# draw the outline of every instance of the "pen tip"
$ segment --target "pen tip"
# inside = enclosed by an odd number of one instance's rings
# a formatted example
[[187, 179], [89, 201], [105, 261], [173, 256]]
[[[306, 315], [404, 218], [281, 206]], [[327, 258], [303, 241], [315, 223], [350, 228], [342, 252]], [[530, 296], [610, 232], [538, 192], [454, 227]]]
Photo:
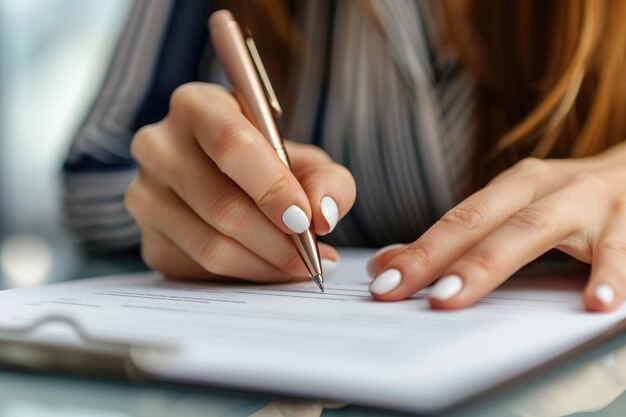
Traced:
[[313, 278], [315, 282], [320, 289], [323, 294], [324, 292], [324, 282], [322, 273], [317, 275], [316, 274]]

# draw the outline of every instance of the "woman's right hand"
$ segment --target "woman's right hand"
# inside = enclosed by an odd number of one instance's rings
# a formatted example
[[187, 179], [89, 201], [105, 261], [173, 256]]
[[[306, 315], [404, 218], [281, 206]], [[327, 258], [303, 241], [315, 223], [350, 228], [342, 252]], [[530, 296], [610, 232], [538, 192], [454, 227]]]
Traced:
[[[133, 140], [131, 150], [138, 165], [138, 175], [127, 191], [125, 199], [126, 207], [139, 225], [142, 236], [142, 257], [149, 267], [175, 278], [233, 277], [258, 282], [282, 282], [308, 279], [308, 273], [288, 235], [306, 230], [310, 223], [318, 235], [328, 234], [353, 205], [356, 195], [355, 182], [347, 169], [335, 163], [320, 149], [311, 145], [287, 143], [293, 172], [283, 164], [266, 139], [242, 114], [238, 103], [224, 88], [212, 84], [192, 83], [178, 88], [172, 95], [169, 113], [162, 121], [139, 129]], [[320, 254], [328, 271], [338, 260], [338, 253], [330, 246], [320, 243]]]

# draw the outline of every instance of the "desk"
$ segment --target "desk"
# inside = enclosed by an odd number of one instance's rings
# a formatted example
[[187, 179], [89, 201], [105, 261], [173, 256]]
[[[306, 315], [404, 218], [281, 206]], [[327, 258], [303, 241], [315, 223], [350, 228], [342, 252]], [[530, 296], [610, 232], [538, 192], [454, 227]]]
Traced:
[[[186, 386], [154, 383], [137, 384], [119, 380], [108, 380], [58, 375], [38, 375], [4, 369], [0, 369], [0, 417], [98, 416], [174, 416], [181, 417], [204, 416], [220, 416], [229, 417], [254, 415], [260, 417], [279, 415], [280, 409], [286, 416], [319, 417], [320, 404], [310, 401], [272, 398], [262, 395]], [[455, 417], [525, 416], [534, 417], [570, 415], [590, 410], [597, 410], [584, 416], [626, 416], [626, 395], [621, 394], [626, 388], [626, 334], [601, 345], [573, 361], [524, 378], [440, 415]], [[59, 272], [49, 280], [75, 279], [89, 276], [141, 270], [145, 268], [134, 254], [105, 257], [87, 256], [71, 249], [72, 271]], [[325, 408], [321, 416], [400, 416], [404, 414], [392, 413], [352, 406], [341, 408]]]

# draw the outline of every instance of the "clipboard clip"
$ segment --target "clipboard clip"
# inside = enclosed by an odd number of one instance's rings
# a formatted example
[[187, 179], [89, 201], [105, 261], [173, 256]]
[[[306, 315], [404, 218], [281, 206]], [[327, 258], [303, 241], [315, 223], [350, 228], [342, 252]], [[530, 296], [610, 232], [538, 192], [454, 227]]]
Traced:
[[272, 109], [274, 117], [278, 118], [282, 117], [283, 112], [272, 86], [267, 73], [252, 37], [250, 30], [246, 28], [243, 31], [244, 38], [248, 51], [260, 80], [270, 107]]
[[[100, 339], [90, 335], [79, 322], [70, 317], [56, 314], [52, 314], [37, 319], [24, 326], [17, 328], [0, 328], [0, 366], [21, 370], [37, 372], [61, 372], [87, 376], [114, 377], [128, 379], [134, 381], [145, 381], [150, 379], [149, 374], [136, 364], [135, 359], [147, 353], [169, 353], [175, 351], [173, 347], [163, 346], [143, 345], [135, 343]], [[51, 325], [64, 327], [77, 337], [80, 343], [76, 344], [38, 339], [34, 334], [45, 327]]]

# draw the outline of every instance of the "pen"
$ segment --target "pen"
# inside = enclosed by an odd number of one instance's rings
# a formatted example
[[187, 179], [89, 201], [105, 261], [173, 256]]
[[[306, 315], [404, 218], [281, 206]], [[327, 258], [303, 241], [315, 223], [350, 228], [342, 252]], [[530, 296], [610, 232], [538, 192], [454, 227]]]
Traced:
[[[212, 14], [209, 20], [209, 29], [211, 33], [212, 42], [226, 74], [232, 86], [234, 94], [241, 107], [244, 114], [263, 135], [269, 142], [282, 162], [291, 170], [289, 158], [276, 119], [282, 116], [282, 110], [279, 104], [252, 38], [248, 32], [244, 35], [230, 12], [226, 10], [221, 10]], [[318, 246], [314, 233], [309, 229], [302, 233], [291, 236], [300, 256], [311, 276], [323, 293], [324, 291], [323, 275]]]

